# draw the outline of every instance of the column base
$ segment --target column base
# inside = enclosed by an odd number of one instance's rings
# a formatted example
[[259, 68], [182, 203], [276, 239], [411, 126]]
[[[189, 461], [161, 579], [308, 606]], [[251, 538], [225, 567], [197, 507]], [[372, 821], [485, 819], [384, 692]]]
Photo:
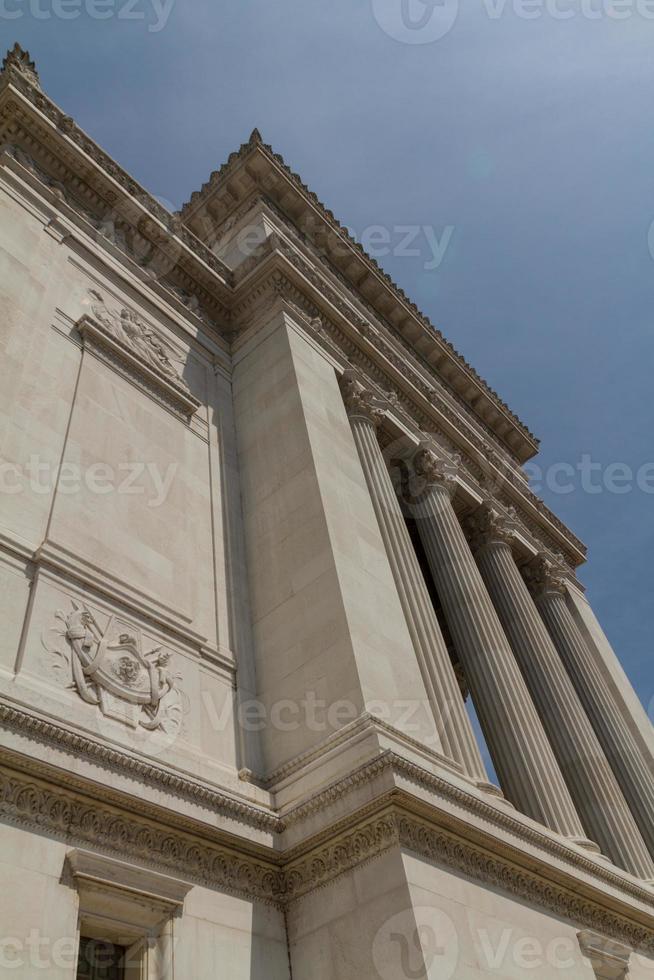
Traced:
[[500, 787], [494, 784], [484, 780], [474, 780], [474, 786], [486, 794], [494, 797], [503, 802], [508, 803]]
[[594, 842], [586, 838], [574, 837], [568, 837], [567, 840], [588, 851], [599, 856], [604, 857], [599, 846]]

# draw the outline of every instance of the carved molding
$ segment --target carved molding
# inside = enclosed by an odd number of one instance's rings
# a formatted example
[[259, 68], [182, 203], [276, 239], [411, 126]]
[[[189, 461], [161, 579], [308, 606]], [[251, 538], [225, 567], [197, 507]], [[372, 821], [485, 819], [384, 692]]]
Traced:
[[15, 707], [0, 702], [0, 726], [27, 738], [56, 748], [121, 775], [133, 777], [150, 786], [207, 808], [230, 819], [265, 832], [271, 833], [279, 831], [279, 817], [265, 809], [232, 797], [227, 793], [180, 775], [173, 770], [111, 747], [107, 743], [70, 730]]
[[486, 502], [465, 520], [464, 527], [473, 553], [492, 544], [502, 544], [511, 547], [515, 539], [519, 526], [514, 514], [506, 514], [493, 502]]
[[[140, 779], [154, 787], [201, 805], [229, 818], [267, 833], [279, 834], [289, 827], [324, 811], [330, 804], [340, 802], [350, 793], [373, 782], [389, 771], [413, 782], [422, 789], [436, 794], [461, 808], [463, 820], [468, 812], [482, 819], [492, 835], [499, 828], [514, 836], [516, 849], [527, 842], [569, 865], [572, 873], [577, 869], [642, 902], [653, 903], [652, 893], [644, 886], [605, 864], [593, 861], [533, 826], [512, 812], [460, 787], [390, 750], [336, 781], [287, 813], [281, 818], [272, 811], [232, 797], [225, 793], [179, 775], [173, 771], [108, 747], [103, 743], [0, 703], [0, 723], [3, 727], [106, 767], [116, 772]], [[40, 764], [26, 761], [26, 765], [45, 778], [51, 778], [51, 772]], [[116, 805], [122, 805], [118, 792], [115, 797]]]
[[578, 932], [578, 940], [583, 956], [590, 960], [598, 980], [625, 980], [629, 966], [632, 951], [630, 947], [588, 930]]
[[402, 847], [559, 915], [582, 927], [592, 929], [636, 949], [654, 953], [654, 921], [650, 927], [616, 913], [525, 868], [519, 867], [448, 831], [438, 829], [398, 807], [390, 807], [343, 832], [301, 854], [291, 853], [265, 861], [189, 834], [180, 833], [60, 789], [56, 789], [9, 770], [0, 770], [0, 817], [10, 823], [51, 834], [74, 846], [106, 849], [124, 860], [130, 857], [146, 863], [150, 868], [176, 872], [185, 879], [282, 907], [395, 847]]
[[402, 815], [398, 819], [398, 834], [402, 845], [422, 856], [446, 865], [464, 873], [477, 880], [491, 885], [573, 922], [598, 930], [633, 948], [639, 948], [651, 954], [654, 950], [654, 928], [648, 928], [603, 908], [590, 900], [522, 868], [518, 869], [507, 862], [449, 833], [434, 829], [416, 818]]
[[339, 380], [342, 395], [346, 410], [350, 418], [363, 418], [370, 422], [376, 427], [382, 423], [385, 413], [376, 405], [375, 394], [371, 389], [367, 388], [359, 381], [354, 372], [346, 371]]
[[455, 493], [457, 481], [457, 469], [459, 460], [451, 461], [437, 455], [428, 445], [422, 445], [413, 458], [413, 468], [416, 475], [429, 487], [440, 487], [446, 489], [451, 496]]
[[566, 595], [566, 585], [564, 568], [548, 554], [541, 552], [523, 566], [522, 570], [528, 586], [534, 597], [548, 594]]
[[[200, 407], [200, 402], [190, 392], [186, 383], [172, 363], [172, 353], [162, 339], [134, 313], [128, 309], [110, 310], [102, 302], [92, 305], [92, 316], [85, 315], [75, 324], [85, 346], [104, 361], [137, 383], [160, 402], [185, 419], [190, 419]], [[95, 298], [101, 299], [98, 293]]]
[[267, 863], [218, 845], [144, 820], [131, 813], [102, 805], [67, 792], [38, 783], [6, 770], [0, 770], [0, 817], [11, 823], [54, 834], [74, 846], [108, 849], [123, 859], [130, 857], [145, 862], [152, 867], [175, 871], [192, 880], [239, 894], [245, 894], [262, 901], [277, 903], [284, 890], [282, 872], [273, 862]]
[[[522, 842], [527, 842], [541, 849], [547, 854], [597, 878], [607, 884], [631, 895], [639, 901], [651, 904], [654, 900], [652, 892], [606, 864], [589, 859], [584, 852], [574, 851], [564, 843], [539, 830], [509, 810], [463, 789], [388, 749], [383, 755], [335, 781], [331, 785], [315, 794], [312, 798], [290, 810], [283, 818], [283, 830], [322, 811], [331, 804], [341, 802], [347, 794], [373, 781], [389, 770], [420, 787], [461, 807], [463, 813], [470, 813], [483, 820], [493, 834], [499, 828], [515, 837], [517, 847]], [[491, 797], [497, 794], [496, 787], [489, 787]]]

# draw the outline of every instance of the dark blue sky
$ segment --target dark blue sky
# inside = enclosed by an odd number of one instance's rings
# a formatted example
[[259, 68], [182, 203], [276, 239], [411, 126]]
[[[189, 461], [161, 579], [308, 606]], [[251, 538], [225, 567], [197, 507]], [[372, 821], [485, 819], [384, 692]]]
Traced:
[[[542, 440], [541, 466], [579, 462], [585, 454], [604, 467], [620, 461], [636, 470], [653, 460], [654, 264], [647, 241], [654, 214], [654, 128], [651, 123], [654, 29], [654, 2], [602, 0], [551, 0], [530, 20], [517, 0], [445, 1], [432, 18], [421, 0], [405, 0], [413, 31], [400, 18], [402, 0], [221, 0], [174, 0], [167, 19], [150, 0], [137, 0], [126, 20], [125, 0], [106, 0], [109, 20], [94, 19], [88, 0], [66, 0], [75, 19], [63, 20], [54, 0], [1, 0], [0, 25], [6, 48], [17, 38], [34, 56], [47, 92], [148, 189], [177, 208], [256, 126], [326, 204], [361, 237], [374, 224], [388, 229], [396, 253], [402, 225], [427, 225], [438, 238], [451, 225], [451, 239], [438, 269], [424, 269], [433, 254], [421, 235], [418, 256], [390, 254], [379, 261]], [[542, 492], [547, 502], [589, 546], [589, 562], [581, 574], [594, 607], [646, 706], [654, 699], [652, 569], [654, 495], [635, 485], [626, 493], [584, 491], [578, 474], [571, 493]], [[592, 478], [602, 488], [603, 470]]]

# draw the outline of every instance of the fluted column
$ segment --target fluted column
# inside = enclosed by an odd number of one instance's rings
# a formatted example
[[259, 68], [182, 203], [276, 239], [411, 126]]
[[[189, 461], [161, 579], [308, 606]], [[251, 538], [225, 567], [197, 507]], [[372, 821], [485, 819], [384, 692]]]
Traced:
[[471, 545], [483, 578], [535, 705], [585, 830], [613, 862], [638, 877], [648, 880], [654, 879], [654, 864], [572, 683], [556, 650], [514, 559], [511, 543], [514, 532], [511, 523], [492, 505], [486, 504], [479, 508], [468, 522]]
[[421, 449], [415, 459], [418, 492], [413, 507], [419, 530], [451, 634], [466, 673], [479, 719], [505, 795], [517, 808], [537, 821], [585, 846], [595, 846], [587, 840], [555, 758], [451, 502], [454, 480], [450, 467], [428, 450]]
[[453, 668], [395, 492], [377, 437], [376, 429], [384, 414], [374, 407], [371, 393], [347, 373], [341, 381], [341, 387], [353, 434], [388, 558], [424, 682], [438, 726], [444, 754], [461, 765], [464, 772], [479, 784], [490, 788], [487, 776]]
[[654, 858], [654, 773], [643, 757], [638, 746], [574, 620], [565, 600], [565, 580], [547, 555], [540, 554], [526, 567], [525, 574], [542, 617], [630, 808], [650, 853]]

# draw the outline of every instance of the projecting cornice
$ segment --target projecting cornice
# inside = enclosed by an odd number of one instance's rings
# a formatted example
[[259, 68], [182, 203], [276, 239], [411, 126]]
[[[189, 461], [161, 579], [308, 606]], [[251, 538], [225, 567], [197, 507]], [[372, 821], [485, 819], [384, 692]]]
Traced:
[[408, 340], [418, 353], [428, 361], [436, 375], [465, 400], [466, 404], [497, 436], [522, 463], [538, 452], [538, 440], [419, 309], [352, 237], [331, 212], [260, 136], [256, 129], [248, 140], [202, 187], [180, 211], [182, 219], [199, 237], [213, 245], [224, 221], [255, 190], [263, 193], [279, 207], [314, 244], [318, 244], [324, 256], [398, 334]]
[[283, 908], [315, 889], [325, 887], [343, 874], [377, 858], [393, 848], [407, 850], [571, 921], [578, 927], [594, 930], [630, 948], [649, 953], [654, 949], [654, 926], [651, 893], [634, 885], [628, 892], [609, 894], [592, 883], [566, 876], [551, 875], [547, 865], [536, 866], [511, 847], [488, 847], [492, 840], [467, 839], [451, 828], [436, 824], [405, 794], [389, 794], [285, 853], [262, 847], [246, 849], [229, 839], [169, 826], [153, 815], [151, 819], [70, 788], [65, 788], [4, 765], [0, 769], [0, 818], [7, 823], [53, 836], [71, 847], [100, 849], [119, 858], [146, 862], [148, 868], [168, 874], [172, 872], [191, 884], [198, 883]]
[[0, 75], [0, 149], [26, 167], [54, 196], [63, 213], [74, 217], [91, 237], [109, 247], [115, 246], [141, 268], [142, 278], [156, 289], [162, 283], [193, 313], [201, 302], [219, 322], [228, 317], [228, 300], [231, 290], [231, 273], [222, 261], [186, 227], [179, 217], [165, 208], [124, 170], [43, 92], [36, 69], [28, 54], [16, 45], [5, 57]]

